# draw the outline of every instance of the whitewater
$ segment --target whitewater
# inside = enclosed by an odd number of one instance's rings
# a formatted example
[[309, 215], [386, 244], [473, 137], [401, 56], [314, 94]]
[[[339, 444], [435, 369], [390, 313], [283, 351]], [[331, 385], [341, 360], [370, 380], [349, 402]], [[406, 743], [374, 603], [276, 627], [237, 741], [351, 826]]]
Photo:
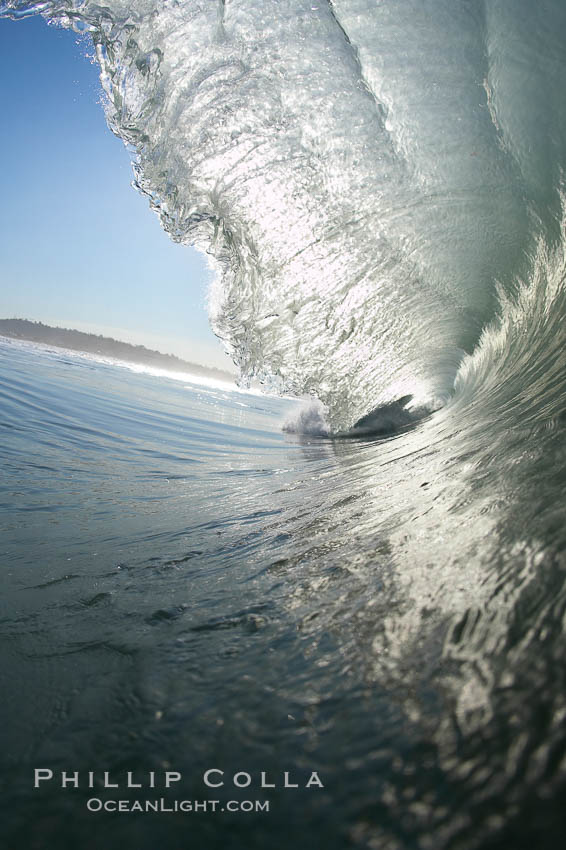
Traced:
[[[394, 0], [220, 0], [0, 1], [0, 14], [16, 19], [37, 13], [82, 35], [97, 51], [109, 127], [131, 148], [136, 182], [172, 239], [207, 251], [216, 272], [210, 295], [211, 324], [240, 369], [241, 390], [260, 381], [271, 396], [182, 386], [161, 375], [126, 375], [121, 367], [2, 343], [5, 477], [6, 553], [19, 566], [6, 578], [10, 600], [33, 586], [23, 618], [4, 609], [10, 671], [25, 670], [35, 708], [48, 694], [49, 724], [24, 711], [15, 696], [9, 708], [9, 769], [24, 772], [34, 766], [127, 769], [175, 763], [184, 769], [226, 766], [226, 770], [318, 772], [326, 781], [320, 795], [274, 791], [270, 815], [191, 820], [190, 839], [205, 848], [365, 847], [380, 850], [554, 850], [561, 843], [566, 782], [565, 596], [566, 198], [566, 5], [558, 0]], [[23, 779], [12, 794], [12, 846], [178, 848], [190, 829], [175, 819], [104, 819], [104, 842], [90, 834], [89, 817], [55, 794], [35, 798]], [[65, 698], [74, 678], [86, 683], [91, 659], [97, 676], [86, 700]], [[67, 658], [62, 671], [37, 658], [42, 634], [50, 658]], [[32, 583], [41, 538], [49, 575]], [[68, 548], [80, 566], [70, 573], [63, 562]], [[21, 820], [31, 807], [41, 828]]]

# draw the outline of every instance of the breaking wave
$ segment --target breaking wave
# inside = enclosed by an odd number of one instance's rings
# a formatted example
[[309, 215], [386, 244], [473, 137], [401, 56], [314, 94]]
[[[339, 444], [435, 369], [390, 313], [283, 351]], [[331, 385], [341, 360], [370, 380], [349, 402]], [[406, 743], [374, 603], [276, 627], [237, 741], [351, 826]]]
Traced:
[[367, 0], [202, 2], [57, 0], [38, 3], [2, 0], [0, 13], [17, 18], [36, 12], [92, 38], [100, 65], [109, 125], [135, 152], [136, 181], [174, 240], [194, 244], [213, 255], [218, 272], [211, 296], [211, 322], [240, 368], [244, 383], [255, 377], [284, 392], [315, 395], [325, 404], [333, 431], [347, 429], [372, 410], [411, 394], [417, 407], [435, 409], [447, 401], [470, 373], [469, 358], [492, 358], [493, 328], [508, 329], [516, 302], [537, 310], [541, 307], [523, 293], [533, 288], [542, 255], [557, 249], [563, 237], [560, 197], [564, 159], [566, 65], [563, 52], [566, 6], [549, 0], [535, 11], [527, 0], [485, 2], [374, 3]]

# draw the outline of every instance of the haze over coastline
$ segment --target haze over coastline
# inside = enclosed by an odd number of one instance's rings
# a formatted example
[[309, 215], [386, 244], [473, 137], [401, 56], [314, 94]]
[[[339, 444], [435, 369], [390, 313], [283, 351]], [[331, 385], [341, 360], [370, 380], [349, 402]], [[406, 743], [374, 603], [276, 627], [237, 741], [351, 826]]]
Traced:
[[236, 372], [231, 372], [208, 365], [186, 361], [172, 354], [166, 354], [148, 348], [143, 345], [135, 345], [109, 337], [82, 332], [78, 330], [51, 326], [25, 319], [15, 318], [13, 319], [0, 319], [0, 335], [13, 339], [35, 342], [77, 351], [114, 358], [114, 359], [174, 371], [188, 372], [194, 375], [233, 383], [236, 376]]

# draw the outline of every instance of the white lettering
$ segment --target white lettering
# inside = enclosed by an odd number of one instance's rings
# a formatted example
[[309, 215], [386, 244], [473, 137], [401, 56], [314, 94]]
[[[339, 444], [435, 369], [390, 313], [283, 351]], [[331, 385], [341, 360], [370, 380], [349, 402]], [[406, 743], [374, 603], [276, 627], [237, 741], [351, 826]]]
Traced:
[[62, 772], [61, 776], [62, 778], [61, 787], [67, 787], [69, 784], [76, 788], [80, 787], [79, 786], [79, 775], [78, 771], [68, 775], [66, 772]]
[[49, 769], [35, 769], [34, 774], [34, 786], [36, 789], [39, 785], [39, 782], [42, 781], [49, 780], [53, 778], [53, 772]]
[[299, 788], [298, 784], [290, 783], [289, 780], [289, 772], [285, 772], [284, 775], [284, 787], [287, 788]]
[[261, 772], [261, 788], [276, 788], [275, 784], [268, 783], [267, 780], [267, 775], [265, 772]]
[[132, 779], [133, 773], [128, 771], [127, 776], [127, 787], [130, 788], [141, 788], [142, 784], [138, 783], [134, 783]]
[[104, 787], [107, 788], [118, 788], [119, 784], [115, 783], [111, 783], [109, 779], [109, 772], [104, 772]]
[[168, 789], [170, 787], [172, 782], [177, 782], [181, 780], [181, 775], [179, 772], [169, 771], [165, 771], [165, 785]]
[[[250, 785], [251, 781], [251, 776], [244, 772], [240, 772], [235, 774], [233, 778], [234, 785], [238, 787], [246, 787]], [[239, 777], [244, 777], [243, 782], [239, 781]]]
[[205, 772], [203, 779], [205, 784], [209, 787], [220, 787], [224, 784], [222, 780], [216, 783], [210, 781], [209, 778], [213, 773], [218, 774], [222, 777], [225, 773], [223, 771], [216, 769], [210, 769]]
[[313, 785], [315, 785], [318, 787], [323, 788], [324, 786], [317, 773], [318, 772], [312, 772], [310, 777], [306, 785], [307, 789]]

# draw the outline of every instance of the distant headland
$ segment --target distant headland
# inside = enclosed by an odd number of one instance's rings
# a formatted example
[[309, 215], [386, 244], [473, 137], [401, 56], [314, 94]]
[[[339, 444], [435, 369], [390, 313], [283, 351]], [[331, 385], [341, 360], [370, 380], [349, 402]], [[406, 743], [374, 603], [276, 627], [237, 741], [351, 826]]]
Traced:
[[213, 367], [208, 367], [185, 361], [171, 354], [164, 354], [141, 345], [134, 345], [106, 337], [65, 328], [54, 327], [24, 319], [15, 318], [13, 319], [0, 319], [0, 336], [40, 343], [82, 352], [105, 356], [120, 360], [172, 371], [187, 372], [193, 375], [233, 383], [235, 379], [235, 375], [227, 371]]

